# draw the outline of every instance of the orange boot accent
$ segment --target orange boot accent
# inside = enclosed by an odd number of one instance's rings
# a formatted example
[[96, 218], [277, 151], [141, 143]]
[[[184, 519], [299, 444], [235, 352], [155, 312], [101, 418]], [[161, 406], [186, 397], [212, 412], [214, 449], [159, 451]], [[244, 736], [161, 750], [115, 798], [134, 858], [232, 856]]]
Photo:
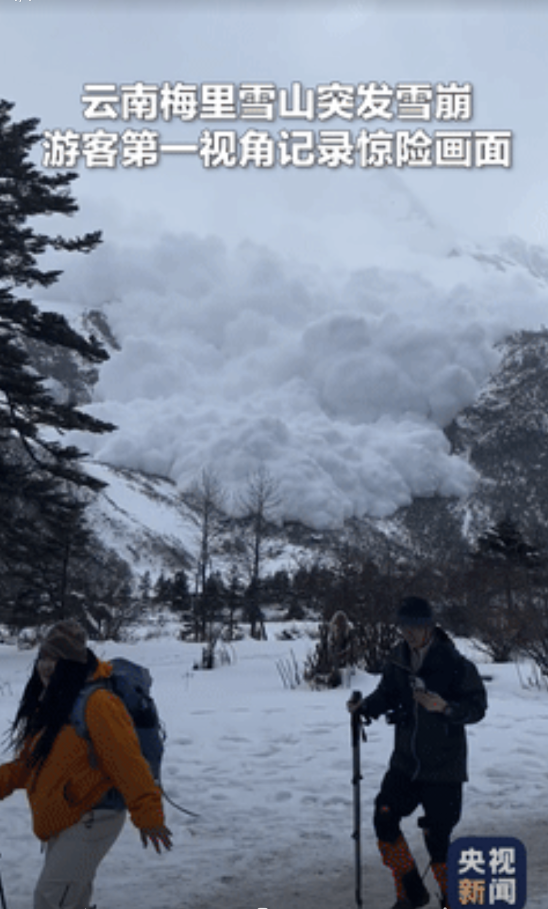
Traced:
[[378, 845], [382, 858], [383, 863], [390, 868], [393, 874], [398, 899], [406, 899], [406, 893], [402, 882], [405, 875], [415, 867], [415, 863], [407, 845], [405, 838], [400, 834], [395, 842], [391, 843], [384, 841], [378, 841]]
[[432, 863], [431, 868], [432, 868], [432, 872], [440, 888], [446, 909], [450, 909], [448, 901], [448, 878], [447, 863]]

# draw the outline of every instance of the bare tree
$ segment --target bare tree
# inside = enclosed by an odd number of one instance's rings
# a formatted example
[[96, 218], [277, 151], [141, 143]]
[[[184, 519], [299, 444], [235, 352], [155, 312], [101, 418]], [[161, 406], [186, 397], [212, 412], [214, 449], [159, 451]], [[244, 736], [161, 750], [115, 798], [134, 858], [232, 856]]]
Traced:
[[260, 601], [260, 591], [261, 573], [268, 530], [268, 525], [274, 521], [278, 515], [281, 500], [280, 499], [278, 483], [265, 466], [261, 465], [256, 472], [249, 476], [246, 487], [240, 499], [240, 508], [244, 525], [243, 538], [245, 546], [245, 555], [249, 577], [249, 585], [247, 593], [247, 609], [251, 635], [256, 638], [259, 628], [261, 636], [265, 636], [264, 625]]
[[194, 481], [181, 495], [181, 500], [189, 517], [198, 528], [198, 554], [195, 577], [195, 633], [197, 638], [207, 639], [208, 629], [213, 619], [208, 613], [208, 580], [212, 573], [212, 556], [215, 542], [224, 533], [226, 522], [226, 493], [215, 471], [211, 467], [203, 468], [199, 479]]

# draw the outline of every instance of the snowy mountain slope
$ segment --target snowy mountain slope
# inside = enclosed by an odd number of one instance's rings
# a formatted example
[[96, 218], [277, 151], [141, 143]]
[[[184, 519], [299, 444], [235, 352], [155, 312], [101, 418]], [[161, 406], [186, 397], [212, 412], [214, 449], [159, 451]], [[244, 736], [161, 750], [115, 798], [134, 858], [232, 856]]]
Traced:
[[548, 543], [548, 490], [546, 484], [548, 465], [548, 329], [537, 332], [519, 332], [501, 345], [502, 361], [500, 367], [484, 387], [475, 403], [461, 412], [447, 431], [455, 452], [464, 453], [481, 477], [470, 505], [471, 520], [477, 525], [485, 524], [482, 515], [486, 510], [500, 519], [508, 514], [542, 545]]
[[[104, 547], [114, 552], [128, 564], [135, 573], [142, 576], [148, 571], [153, 579], [163, 572], [169, 574], [184, 569], [190, 572], [195, 568], [200, 549], [200, 530], [181, 500], [180, 491], [172, 481], [91, 461], [86, 465], [88, 471], [108, 485], [88, 508], [88, 524]], [[309, 563], [320, 548], [325, 556], [325, 546], [335, 540], [298, 526], [278, 527], [272, 524], [268, 527], [261, 551], [264, 574], [273, 574], [282, 569], [295, 570], [299, 565]], [[227, 520], [225, 534], [212, 542], [212, 554], [216, 570], [228, 580], [234, 563], [232, 548], [234, 539], [241, 531], [237, 521]], [[246, 572], [246, 562], [240, 552], [239, 565], [243, 578]]]
[[476, 473], [477, 481], [472, 493], [462, 497], [418, 497], [407, 507], [398, 510], [391, 520], [411, 544], [411, 549], [426, 555], [445, 557], [450, 553], [459, 554], [492, 524], [509, 516], [528, 538], [541, 548], [548, 546], [548, 494], [545, 481], [548, 465], [548, 330], [517, 332], [497, 346], [501, 358], [500, 364], [481, 388], [475, 401], [460, 412], [445, 430], [453, 452], [466, 460]]
[[94, 463], [88, 466], [88, 471], [108, 485], [97, 497], [88, 510], [88, 522], [94, 533], [106, 548], [114, 551], [140, 575], [148, 571], [155, 577], [164, 569], [174, 571], [190, 567], [195, 546], [194, 529], [182, 512], [182, 507], [173, 482], [163, 479]]

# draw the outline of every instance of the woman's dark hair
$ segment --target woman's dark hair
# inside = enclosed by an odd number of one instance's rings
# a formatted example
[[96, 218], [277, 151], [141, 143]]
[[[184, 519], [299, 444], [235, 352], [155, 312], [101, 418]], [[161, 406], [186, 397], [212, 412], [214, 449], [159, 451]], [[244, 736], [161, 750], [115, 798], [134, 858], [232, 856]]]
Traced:
[[51, 752], [55, 739], [63, 726], [68, 723], [73, 706], [89, 674], [95, 670], [98, 664], [98, 660], [91, 650], [87, 649], [87, 662], [83, 664], [71, 660], [59, 659], [48, 685], [44, 688], [37, 670], [37, 660], [32, 674], [24, 690], [9, 736], [11, 746], [19, 751], [27, 739], [42, 733], [32, 751], [31, 766], [42, 766]]

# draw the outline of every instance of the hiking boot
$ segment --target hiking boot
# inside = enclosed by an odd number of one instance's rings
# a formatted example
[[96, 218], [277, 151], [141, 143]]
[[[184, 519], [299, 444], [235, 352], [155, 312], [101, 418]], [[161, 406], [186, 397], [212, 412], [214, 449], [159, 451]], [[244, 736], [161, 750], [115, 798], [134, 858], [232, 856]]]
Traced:
[[[426, 898], [422, 898], [422, 900], [420, 903], [412, 902], [407, 898], [399, 898], [392, 908], [393, 909], [419, 909], [419, 907], [425, 906], [429, 902], [430, 898], [429, 894], [426, 891]], [[441, 909], [445, 909], [445, 904], [442, 904]]]
[[402, 883], [406, 893], [406, 897], [398, 899], [392, 909], [417, 909], [426, 905], [430, 900], [430, 896], [424, 885], [416, 867], [403, 876]]
[[398, 899], [392, 908], [393, 909], [420, 909], [418, 908], [424, 906], [430, 901], [430, 897], [427, 891], [425, 891], [426, 895], [426, 898], [423, 897], [419, 903], [415, 902], [411, 902], [408, 898]]

